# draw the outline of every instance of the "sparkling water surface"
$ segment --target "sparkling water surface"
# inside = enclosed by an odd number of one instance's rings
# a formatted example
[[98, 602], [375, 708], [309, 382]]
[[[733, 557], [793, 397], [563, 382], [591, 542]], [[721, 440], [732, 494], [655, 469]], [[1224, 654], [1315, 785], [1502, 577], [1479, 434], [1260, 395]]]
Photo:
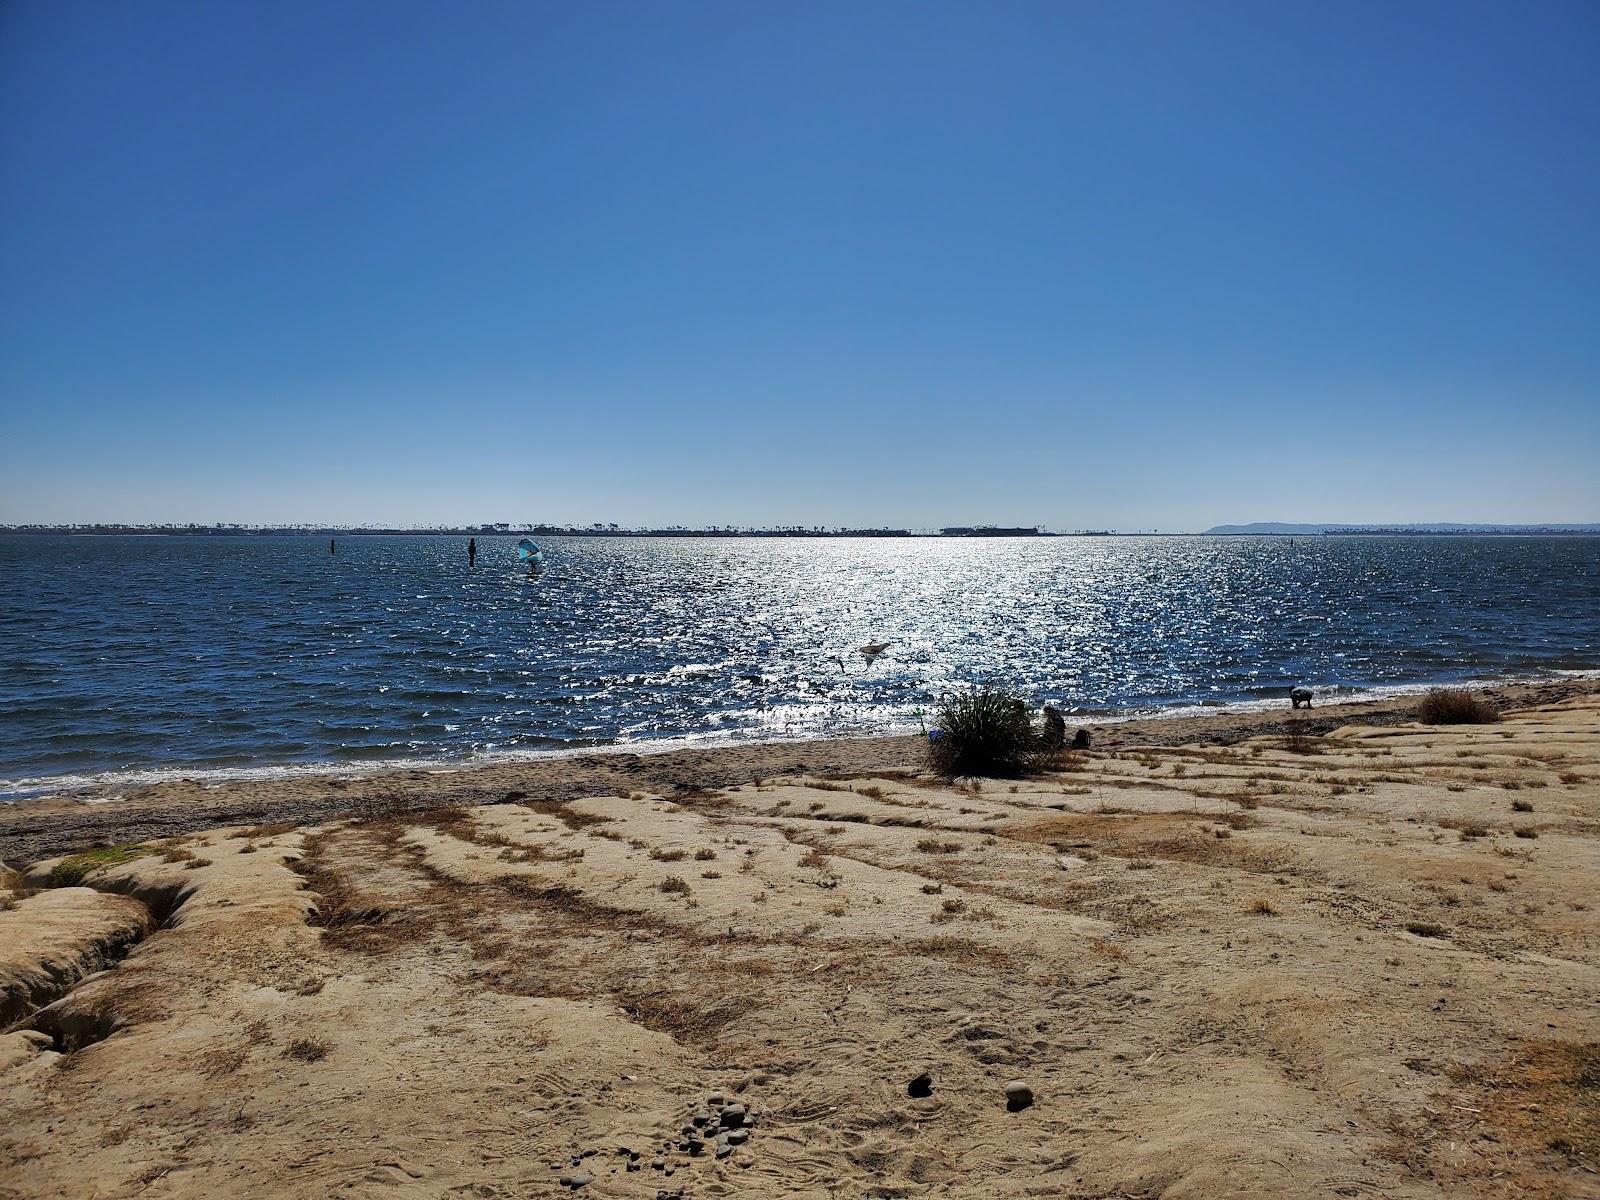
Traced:
[[[288, 764], [373, 764], [392, 760], [461, 761], [661, 738], [728, 742], [906, 730], [946, 692], [990, 680], [1083, 714], [1276, 700], [1299, 682], [1333, 694], [1447, 681], [1515, 678], [1600, 668], [1600, 538], [546, 539], [549, 562], [535, 581], [515, 561], [514, 538], [480, 537], [477, 570], [469, 572], [461, 537], [341, 537], [336, 556], [316, 537], [6, 537], [0, 539], [0, 795], [19, 795], [109, 772], [233, 773]], [[874, 641], [892, 645], [870, 665], [856, 649]]]

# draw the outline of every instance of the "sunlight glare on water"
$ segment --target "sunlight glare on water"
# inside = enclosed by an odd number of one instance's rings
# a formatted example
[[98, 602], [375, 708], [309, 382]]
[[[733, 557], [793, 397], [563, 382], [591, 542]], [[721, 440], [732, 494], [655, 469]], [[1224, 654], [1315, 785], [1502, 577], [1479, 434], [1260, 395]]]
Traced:
[[[904, 730], [949, 691], [988, 680], [1081, 714], [1266, 700], [1303, 681], [1326, 691], [1545, 674], [1600, 667], [1600, 538], [540, 539], [549, 561], [531, 580], [508, 538], [480, 537], [478, 569], [469, 573], [460, 537], [343, 537], [335, 556], [313, 537], [0, 537], [6, 605], [0, 616], [0, 789], [15, 791], [40, 777], [156, 767], [242, 768], [275, 764], [453, 760], [668, 737], [722, 742]], [[856, 649], [876, 641], [891, 647], [870, 665]]]

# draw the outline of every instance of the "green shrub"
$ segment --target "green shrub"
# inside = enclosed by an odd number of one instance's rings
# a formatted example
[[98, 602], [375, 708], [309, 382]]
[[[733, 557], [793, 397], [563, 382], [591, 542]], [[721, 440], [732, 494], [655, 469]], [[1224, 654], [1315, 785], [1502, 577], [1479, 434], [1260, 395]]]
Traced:
[[936, 772], [947, 777], [968, 776], [1018, 776], [1033, 766], [1044, 751], [1040, 733], [1036, 730], [1026, 702], [1000, 689], [986, 686], [966, 695], [949, 698], [940, 705], [935, 718], [935, 729], [930, 731], [928, 745], [929, 764]]
[[1499, 711], [1474, 692], [1460, 688], [1432, 689], [1421, 698], [1416, 709], [1417, 720], [1427, 724], [1486, 724], [1499, 722]]

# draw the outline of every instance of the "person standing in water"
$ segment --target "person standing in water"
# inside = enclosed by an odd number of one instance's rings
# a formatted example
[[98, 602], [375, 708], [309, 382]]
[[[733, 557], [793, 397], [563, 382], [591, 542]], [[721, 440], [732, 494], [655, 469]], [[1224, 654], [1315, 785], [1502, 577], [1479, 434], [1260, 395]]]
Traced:
[[477, 555], [477, 550], [475, 536], [469, 539], [467, 550], [469, 565], [469, 569], [474, 568]]
[[335, 555], [335, 543], [334, 539], [330, 538], [329, 549], [330, 555]]

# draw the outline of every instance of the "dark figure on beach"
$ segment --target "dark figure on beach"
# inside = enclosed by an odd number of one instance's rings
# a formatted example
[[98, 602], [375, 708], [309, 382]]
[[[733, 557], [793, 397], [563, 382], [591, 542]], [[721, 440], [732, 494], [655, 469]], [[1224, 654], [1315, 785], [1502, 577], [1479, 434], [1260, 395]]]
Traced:
[[1073, 739], [1071, 748], [1074, 750], [1089, 750], [1091, 738], [1089, 730], [1081, 728], [1076, 731]]
[[1059, 710], [1046, 704], [1043, 709], [1044, 720], [1043, 743], [1045, 749], [1053, 751], [1059, 749], [1065, 743], [1066, 729], [1063, 715]]
[[1311, 689], [1304, 687], [1297, 687], [1292, 690], [1290, 695], [1292, 709], [1298, 709], [1303, 705], [1308, 709], [1313, 708], [1313, 693]]
[[469, 539], [467, 551], [469, 562], [469, 569], [475, 567], [477, 552], [475, 537]]
[[331, 555], [336, 554], [335, 547], [335, 543], [334, 539], [330, 538], [329, 550]]

